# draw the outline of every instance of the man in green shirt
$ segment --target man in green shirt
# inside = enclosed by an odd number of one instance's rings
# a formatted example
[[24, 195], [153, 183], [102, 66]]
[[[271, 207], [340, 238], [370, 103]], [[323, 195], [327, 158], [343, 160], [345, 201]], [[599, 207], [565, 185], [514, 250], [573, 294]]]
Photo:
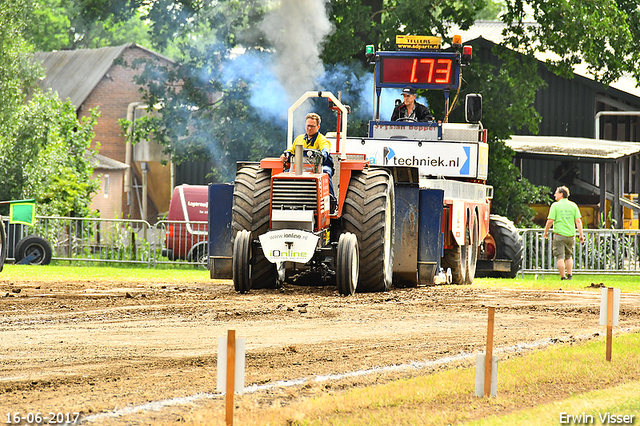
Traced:
[[573, 250], [575, 239], [575, 229], [578, 228], [580, 244], [584, 243], [583, 227], [580, 212], [576, 204], [568, 200], [569, 194], [569, 190], [565, 185], [557, 188], [554, 194], [555, 202], [551, 205], [543, 235], [546, 240], [550, 228], [553, 224], [553, 238], [552, 245], [553, 253], [557, 260], [557, 266], [562, 280], [568, 279], [572, 279], [573, 255]]

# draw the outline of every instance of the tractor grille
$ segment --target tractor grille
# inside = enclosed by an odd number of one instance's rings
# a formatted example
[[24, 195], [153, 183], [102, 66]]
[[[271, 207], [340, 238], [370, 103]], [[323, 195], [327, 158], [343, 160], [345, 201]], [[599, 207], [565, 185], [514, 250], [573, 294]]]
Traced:
[[317, 189], [315, 180], [297, 180], [279, 179], [273, 181], [272, 210], [309, 210], [316, 211], [317, 203]]

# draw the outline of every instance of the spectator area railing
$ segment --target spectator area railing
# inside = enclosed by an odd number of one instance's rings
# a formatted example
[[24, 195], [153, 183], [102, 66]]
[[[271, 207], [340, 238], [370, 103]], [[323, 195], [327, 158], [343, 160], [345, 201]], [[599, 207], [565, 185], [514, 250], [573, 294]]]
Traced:
[[[574, 246], [574, 259], [573, 270], [575, 274], [587, 273], [610, 274], [640, 274], [640, 231], [624, 229], [584, 229], [585, 240], [584, 244], [580, 244], [577, 237]], [[542, 273], [557, 273], [557, 264], [552, 252], [551, 234], [548, 239], [543, 239], [543, 229], [522, 229], [520, 232], [524, 248], [521, 274]]]

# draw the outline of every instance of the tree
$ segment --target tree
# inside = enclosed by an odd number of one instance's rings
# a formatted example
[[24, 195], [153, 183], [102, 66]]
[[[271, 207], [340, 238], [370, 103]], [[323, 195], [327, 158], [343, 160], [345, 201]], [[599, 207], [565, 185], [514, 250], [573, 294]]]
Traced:
[[[308, 74], [306, 61], [296, 61], [296, 54], [282, 58], [283, 50], [289, 47], [281, 40], [299, 42], [323, 23], [321, 13], [308, 14], [312, 7], [326, 6], [332, 30], [324, 32], [319, 40], [301, 43], [310, 50], [318, 48], [325, 70], [342, 72], [341, 76], [314, 80], [304, 90], [317, 86], [322, 90], [342, 91], [344, 99], [354, 107], [349, 121], [362, 133], [368, 94], [364, 88], [371, 71], [363, 54], [365, 45], [374, 44], [378, 49], [393, 50], [396, 34], [426, 34], [447, 37], [452, 24], [467, 28], [480, 16], [494, 16], [502, 11], [496, 1], [474, 0], [417, 0], [410, 2], [395, 0], [315, 0], [269, 2], [229, 0], [194, 2], [190, 0], [164, 0], [150, 4], [145, 15], [151, 22], [151, 36], [157, 48], [172, 52], [179, 63], [173, 70], [147, 69], [141, 83], [149, 83], [146, 99], [150, 105], [162, 105], [155, 128], [156, 140], [162, 141], [179, 161], [197, 156], [215, 158], [216, 166], [212, 173], [217, 179], [231, 179], [236, 159], [256, 160], [282, 148], [283, 130], [280, 126], [289, 103], [286, 84], [274, 85], [277, 75], [266, 64], [275, 57], [286, 64], [285, 74]], [[535, 134], [540, 119], [533, 108], [533, 100], [542, 83], [535, 73], [527, 74], [524, 62], [532, 63], [536, 50], [552, 50], [561, 56], [551, 65], [556, 72], [565, 72], [581, 57], [606, 82], [626, 71], [640, 72], [634, 68], [639, 54], [632, 48], [640, 35], [638, 1], [620, 0], [577, 0], [573, 2], [538, 0], [507, 0], [502, 19], [510, 26], [505, 47], [516, 50], [518, 56], [503, 48], [496, 48], [503, 64], [497, 69], [472, 64], [466, 71], [468, 88], [484, 94], [486, 113], [483, 122], [490, 130], [491, 159], [489, 183], [495, 187], [494, 210], [526, 224], [531, 215], [521, 204], [540, 200], [543, 189], [534, 187], [520, 177], [511, 161], [513, 154], [501, 141], [521, 127]], [[293, 28], [290, 20], [273, 18], [280, 8], [295, 16], [307, 26]], [[249, 71], [229, 78], [228, 73], [240, 56]], [[525, 23], [527, 7], [539, 22], [537, 27]], [[232, 54], [233, 48], [244, 48], [244, 55]], [[269, 95], [256, 102], [256, 92]], [[280, 109], [281, 115], [272, 113], [272, 109]], [[298, 60], [306, 52], [298, 50]]]
[[140, 9], [131, 4], [119, 2], [100, 2], [96, 0], [28, 0], [28, 7], [24, 11], [28, 16], [27, 21], [33, 23], [25, 28], [24, 37], [40, 51], [48, 51], [68, 49], [95, 48], [117, 45], [133, 42], [144, 46], [151, 47], [149, 28]]
[[[640, 53], [637, 48], [640, 37], [640, 8], [637, 0], [574, 0], [570, 1], [552, 0], [506, 0], [507, 11], [502, 18], [508, 26], [505, 45], [530, 56], [538, 52], [554, 52], [558, 58], [548, 60], [549, 65], [559, 74], [572, 79], [572, 66], [585, 62], [590, 72], [606, 85], [616, 80], [625, 72], [632, 74], [640, 82], [640, 70], [637, 66], [640, 59]], [[537, 24], [532, 26], [531, 21]]]
[[10, 0], [0, 4], [0, 41], [4, 54], [0, 58], [0, 181], [0, 199], [5, 200], [29, 198], [36, 198], [40, 214], [89, 216], [92, 193], [97, 189], [97, 181], [91, 179], [92, 171], [90, 164], [92, 152], [88, 149], [93, 137], [93, 126], [97, 117], [97, 111], [92, 111], [91, 117], [79, 123], [73, 106], [69, 103], [63, 103], [51, 93], [43, 93], [32, 84], [42, 71], [30, 61], [32, 48], [21, 36], [24, 20], [26, 3], [21, 0]]
[[11, 118], [16, 110], [24, 103], [29, 90], [41, 74], [41, 70], [29, 61], [31, 50], [29, 45], [21, 36], [24, 19], [24, 11], [26, 7], [26, 1], [20, 0], [11, 0], [0, 3], [0, 50], [2, 54], [0, 58], [0, 135], [7, 132], [11, 123]]

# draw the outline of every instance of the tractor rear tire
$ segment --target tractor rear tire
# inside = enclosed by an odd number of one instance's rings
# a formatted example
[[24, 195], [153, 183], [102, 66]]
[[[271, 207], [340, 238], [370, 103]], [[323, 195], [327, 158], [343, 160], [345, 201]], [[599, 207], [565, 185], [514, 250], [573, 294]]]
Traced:
[[[268, 231], [270, 218], [271, 169], [262, 169], [257, 165], [250, 165], [241, 168], [237, 173], [234, 187], [232, 213], [232, 231], [234, 235], [243, 230], [251, 232], [251, 242]], [[251, 288], [255, 289], [264, 288], [275, 288], [277, 284], [277, 273], [275, 264], [268, 261], [260, 249], [253, 251], [251, 282]]]
[[522, 265], [523, 257], [523, 246], [521, 237], [512, 221], [505, 217], [497, 215], [490, 215], [489, 232], [495, 241], [496, 247], [496, 252], [495, 259], [507, 260], [511, 260], [511, 268], [509, 272], [492, 272], [488, 276], [507, 278], [515, 278]]
[[351, 295], [355, 293], [358, 284], [359, 268], [359, 254], [357, 238], [354, 234], [348, 233], [343, 233], [339, 239], [337, 251], [336, 266], [336, 283], [339, 293], [343, 295]]
[[393, 252], [395, 220], [394, 213], [395, 208], [394, 187], [393, 177], [386, 170], [379, 168], [372, 168], [352, 173], [343, 208], [343, 230], [355, 234], [359, 247], [359, 280], [357, 288], [357, 292], [377, 292], [388, 291], [392, 283], [394, 250]]
[[233, 275], [233, 281], [235, 290], [242, 294], [250, 292], [251, 287], [251, 269], [252, 271], [251, 262], [252, 243], [250, 231], [245, 230], [241, 230], [236, 236], [233, 245], [232, 267]]

